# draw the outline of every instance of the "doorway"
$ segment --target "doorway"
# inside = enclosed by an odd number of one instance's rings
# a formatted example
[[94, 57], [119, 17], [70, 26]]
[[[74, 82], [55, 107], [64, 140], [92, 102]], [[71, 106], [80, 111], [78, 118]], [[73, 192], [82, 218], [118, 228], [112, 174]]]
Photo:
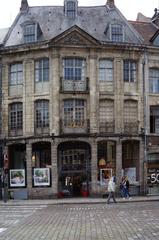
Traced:
[[84, 195], [84, 191], [88, 196], [89, 188], [89, 184], [91, 180], [90, 156], [91, 156], [89, 143], [81, 142], [77, 141], [79, 142], [69, 142], [61, 143], [58, 148], [58, 172], [59, 176], [58, 187], [59, 191], [63, 196], [72, 197], [80, 197]]

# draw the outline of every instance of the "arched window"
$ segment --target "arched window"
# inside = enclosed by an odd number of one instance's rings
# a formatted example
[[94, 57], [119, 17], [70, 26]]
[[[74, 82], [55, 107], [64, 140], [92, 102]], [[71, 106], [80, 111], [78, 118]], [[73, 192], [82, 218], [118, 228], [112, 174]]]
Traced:
[[105, 99], [104, 100], [100, 100], [99, 105], [99, 128], [100, 132], [114, 132], [114, 102], [113, 100]]
[[11, 135], [22, 135], [23, 123], [23, 107], [22, 103], [18, 102], [19, 103], [13, 103], [9, 105], [9, 130]]
[[35, 126], [36, 130], [39, 129], [43, 132], [43, 131], [46, 127], [47, 130], [49, 127], [49, 101], [47, 100], [37, 100], [35, 103]]
[[81, 99], [66, 99], [68, 100], [64, 100], [64, 109], [63, 113], [64, 117], [64, 126], [67, 127], [80, 127], [84, 126], [86, 106], [85, 100]]
[[124, 131], [128, 133], [136, 133], [138, 130], [138, 102], [134, 100], [126, 100], [124, 103]]

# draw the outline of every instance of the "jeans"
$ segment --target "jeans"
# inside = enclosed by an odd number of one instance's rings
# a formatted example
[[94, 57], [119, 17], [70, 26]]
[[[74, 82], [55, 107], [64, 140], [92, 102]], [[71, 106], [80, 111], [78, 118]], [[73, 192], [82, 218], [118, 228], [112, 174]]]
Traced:
[[126, 198], [129, 197], [130, 197], [130, 195], [128, 189], [125, 187], [124, 186], [121, 190], [121, 193], [122, 197]]

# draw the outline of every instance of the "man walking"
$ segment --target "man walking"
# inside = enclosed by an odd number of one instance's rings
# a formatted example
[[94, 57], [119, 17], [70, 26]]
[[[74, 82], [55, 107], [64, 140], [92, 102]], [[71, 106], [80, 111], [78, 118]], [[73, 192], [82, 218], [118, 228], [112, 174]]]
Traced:
[[117, 204], [115, 197], [115, 176], [111, 177], [110, 178], [108, 184], [108, 188], [109, 196], [108, 194], [107, 204], [111, 203], [110, 202], [111, 197], [112, 198], [115, 204], [116, 202]]

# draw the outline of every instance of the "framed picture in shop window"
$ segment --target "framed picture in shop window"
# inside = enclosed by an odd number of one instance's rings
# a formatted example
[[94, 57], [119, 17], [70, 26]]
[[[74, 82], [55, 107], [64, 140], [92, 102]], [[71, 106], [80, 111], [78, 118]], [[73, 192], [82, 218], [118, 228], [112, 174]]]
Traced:
[[25, 170], [23, 169], [10, 169], [9, 174], [9, 179], [10, 187], [26, 187], [26, 186]]
[[36, 187], [46, 187], [51, 186], [50, 168], [34, 168], [33, 171], [33, 186]]
[[100, 184], [103, 185], [108, 185], [109, 177], [112, 177], [112, 169], [110, 168], [103, 168], [105, 169], [100, 169]]

